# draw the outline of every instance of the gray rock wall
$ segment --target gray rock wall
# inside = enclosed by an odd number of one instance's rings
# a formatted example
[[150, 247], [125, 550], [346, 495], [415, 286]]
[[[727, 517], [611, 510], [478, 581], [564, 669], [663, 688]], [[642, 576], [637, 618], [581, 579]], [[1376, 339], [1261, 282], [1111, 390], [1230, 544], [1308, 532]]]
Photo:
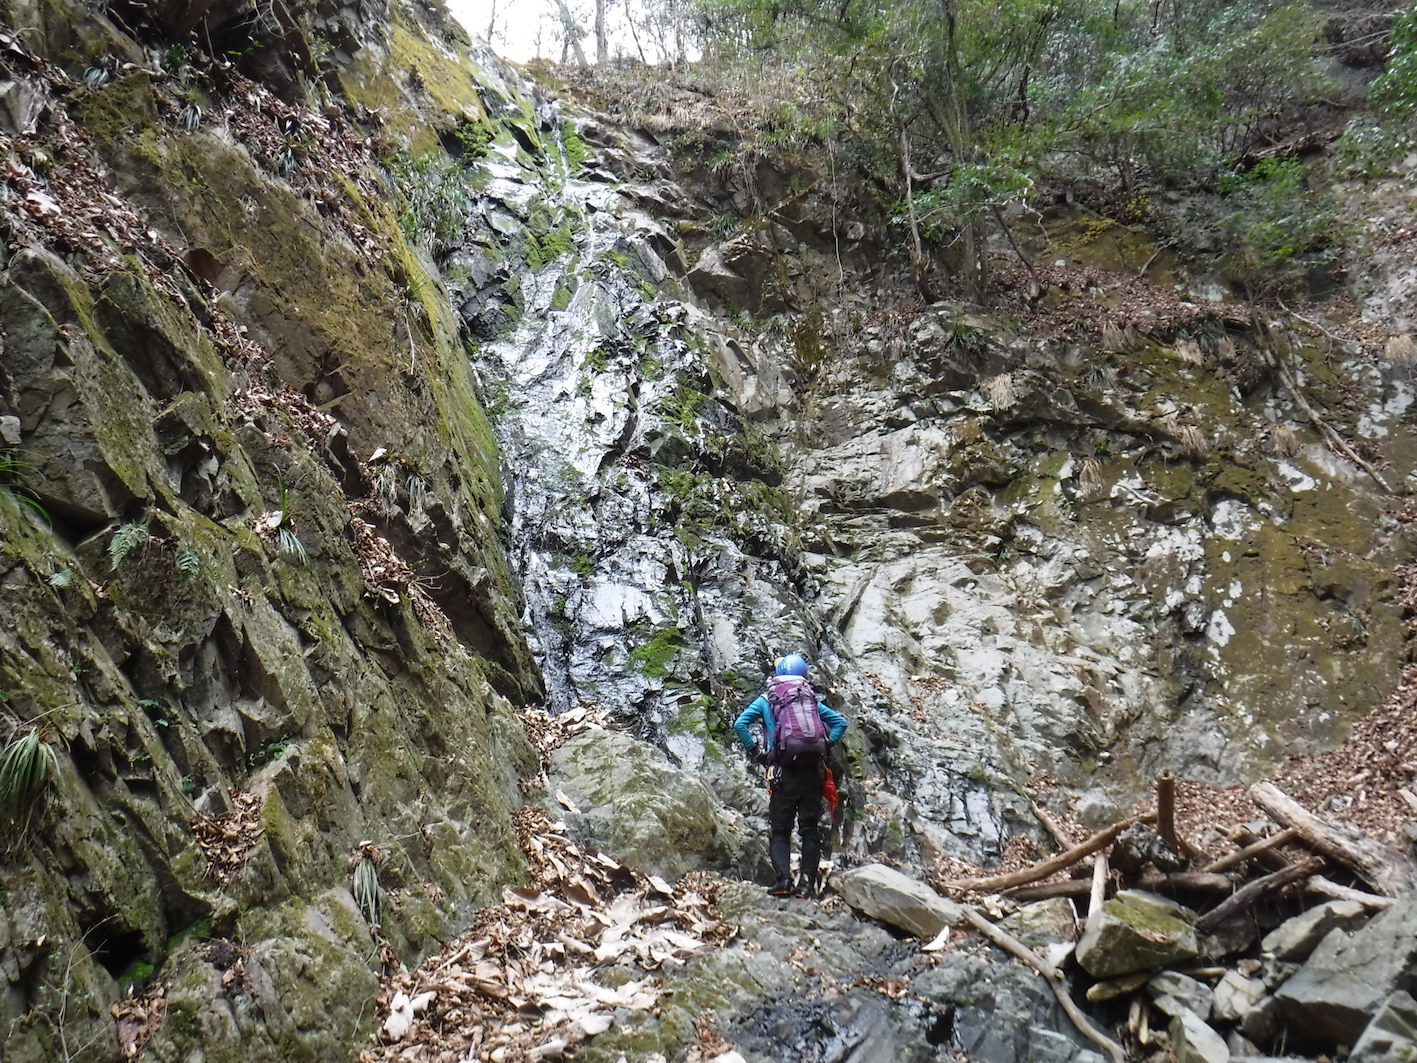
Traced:
[[[352, 110], [310, 108], [322, 92], [306, 47], [325, 11], [297, 5], [300, 25], [256, 62], [200, 59], [191, 40], [163, 21], [127, 33], [90, 7], [7, 5], [0, 133], [8, 162], [0, 205], [0, 413], [7, 424], [0, 503], [0, 576], [7, 592], [0, 641], [0, 743], [37, 729], [56, 760], [39, 802], [6, 823], [0, 874], [0, 1054], [8, 1061], [112, 1060], [120, 1047], [111, 1004], [164, 984], [166, 1016], [147, 1052], [158, 1060], [346, 1059], [365, 1031], [382, 962], [415, 961], [524, 872], [510, 817], [537, 760], [511, 708], [540, 690], [503, 545], [498, 457], [445, 296], [421, 249], [399, 228], [372, 137]], [[483, 118], [469, 63], [440, 58], [460, 71], [460, 103], [402, 90], [370, 69], [365, 87], [387, 93], [391, 126], [421, 111], [424, 130]], [[401, 74], [444, 55], [409, 13], [400, 14]], [[365, 856], [376, 862], [380, 910], [352, 895], [351, 870]], [[362, 28], [369, 48], [394, 30], [387, 22]], [[231, 10], [205, 7], [213, 36]], [[184, 47], [151, 46], [160, 31]]]

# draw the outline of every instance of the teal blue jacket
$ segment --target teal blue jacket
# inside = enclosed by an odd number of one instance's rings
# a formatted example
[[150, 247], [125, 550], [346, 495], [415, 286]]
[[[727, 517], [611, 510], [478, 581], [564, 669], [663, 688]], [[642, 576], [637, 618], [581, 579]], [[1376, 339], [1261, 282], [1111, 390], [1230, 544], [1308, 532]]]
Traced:
[[[757, 752], [756, 742], [750, 728], [752, 723], [761, 722], [764, 728], [767, 746], [771, 750], [775, 731], [775, 722], [771, 706], [765, 695], [760, 695], [743, 710], [734, 722], [734, 730], [744, 749], [750, 753]], [[828, 729], [828, 740], [835, 744], [847, 728], [848, 722], [844, 716], [818, 701], [818, 713]]]

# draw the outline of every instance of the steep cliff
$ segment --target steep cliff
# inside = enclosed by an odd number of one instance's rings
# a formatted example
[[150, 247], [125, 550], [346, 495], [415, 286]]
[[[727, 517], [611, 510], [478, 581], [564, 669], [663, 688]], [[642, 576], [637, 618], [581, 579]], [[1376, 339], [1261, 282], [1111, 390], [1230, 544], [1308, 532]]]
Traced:
[[[4, 736], [35, 730], [57, 755], [48, 786], [9, 828], [0, 876], [0, 995], [6, 1060], [112, 1059], [115, 1041], [109, 1005], [159, 967], [170, 985], [156, 1059], [331, 1059], [345, 1054], [368, 1020], [380, 944], [404, 960], [418, 957], [524, 872], [509, 817], [536, 759], [511, 709], [540, 688], [518, 621], [518, 594], [506, 560], [498, 452], [469, 371], [460, 331], [412, 226], [401, 229], [381, 165], [408, 128], [435, 144], [438, 130], [487, 129], [470, 63], [440, 49], [414, 12], [314, 8], [264, 13], [242, 6], [94, 9], [61, 3], [7, 6], [3, 36], [4, 273], [0, 281], [7, 481], [0, 493], [7, 622], [1, 635]], [[383, 114], [330, 104], [334, 67]], [[379, 885], [354, 904], [350, 871], [367, 858]], [[372, 900], [382, 900], [382, 937], [371, 935]]]

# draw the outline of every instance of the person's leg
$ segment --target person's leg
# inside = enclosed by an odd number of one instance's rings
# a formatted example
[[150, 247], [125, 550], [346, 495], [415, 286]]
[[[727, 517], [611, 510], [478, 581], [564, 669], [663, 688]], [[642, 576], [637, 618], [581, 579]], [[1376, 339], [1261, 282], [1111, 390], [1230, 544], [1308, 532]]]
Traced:
[[791, 837], [796, 809], [796, 801], [780, 778], [775, 782], [769, 800], [769, 853], [775, 875], [775, 882], [769, 890], [775, 894], [789, 892], [791, 884]]
[[802, 773], [802, 784], [797, 804], [797, 816], [801, 847], [799, 892], [809, 897], [817, 892], [821, 849], [820, 825], [823, 803], [821, 788], [825, 770], [819, 767], [813, 770]]

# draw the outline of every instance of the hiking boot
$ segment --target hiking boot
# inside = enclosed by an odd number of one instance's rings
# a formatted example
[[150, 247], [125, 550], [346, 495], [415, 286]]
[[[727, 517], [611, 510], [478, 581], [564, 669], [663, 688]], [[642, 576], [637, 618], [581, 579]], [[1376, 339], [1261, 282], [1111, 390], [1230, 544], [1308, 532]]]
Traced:
[[818, 885], [815, 877], [803, 876], [798, 880], [794, 895], [803, 898], [812, 898], [818, 896]]
[[773, 896], [791, 896], [793, 892], [792, 884], [789, 878], [783, 877], [777, 880], [768, 890], [769, 894]]

